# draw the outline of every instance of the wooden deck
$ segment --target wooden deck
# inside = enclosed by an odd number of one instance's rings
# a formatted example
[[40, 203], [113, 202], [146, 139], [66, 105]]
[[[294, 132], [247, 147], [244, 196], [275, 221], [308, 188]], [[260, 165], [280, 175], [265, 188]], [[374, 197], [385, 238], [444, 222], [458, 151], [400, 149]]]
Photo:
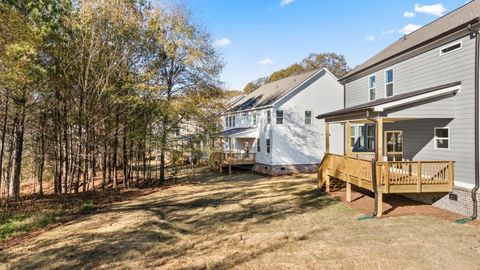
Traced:
[[221, 173], [223, 167], [228, 167], [229, 173], [231, 173], [231, 166], [254, 165], [256, 158], [256, 153], [241, 153], [219, 152], [215, 152], [211, 154], [210, 160], [213, 166], [219, 169]]
[[411, 193], [434, 192], [451, 192], [453, 188], [454, 176], [454, 161], [410, 161], [388, 162], [374, 162], [371, 160], [342, 156], [344, 155], [326, 154], [318, 170], [319, 185], [329, 182], [329, 178], [332, 177], [363, 188], [381, 193]]

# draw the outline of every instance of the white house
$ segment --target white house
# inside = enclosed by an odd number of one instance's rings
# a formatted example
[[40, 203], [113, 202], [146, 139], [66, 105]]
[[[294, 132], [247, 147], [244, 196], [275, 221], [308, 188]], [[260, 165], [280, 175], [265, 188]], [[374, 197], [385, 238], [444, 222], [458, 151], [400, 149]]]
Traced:
[[[253, 164], [256, 171], [273, 175], [303, 172], [315, 172], [322, 159], [325, 147], [324, 120], [318, 120], [313, 116], [342, 108], [344, 104], [343, 88], [334, 75], [326, 69], [321, 69], [299, 75], [290, 77], [267, 84], [236, 101], [222, 114], [224, 126], [223, 131], [218, 135], [222, 140], [223, 161], [227, 159], [227, 152], [233, 159], [233, 164]], [[343, 153], [343, 126], [331, 129], [330, 152]], [[222, 159], [220, 155], [218, 159]]]

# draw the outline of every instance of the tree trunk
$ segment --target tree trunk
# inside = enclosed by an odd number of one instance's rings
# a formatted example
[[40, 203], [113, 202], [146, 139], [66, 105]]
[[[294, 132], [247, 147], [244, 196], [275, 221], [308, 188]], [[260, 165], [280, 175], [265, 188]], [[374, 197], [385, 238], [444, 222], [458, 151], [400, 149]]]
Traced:
[[119, 115], [120, 114], [116, 113], [115, 120], [115, 129], [113, 151], [113, 176], [114, 180], [113, 184], [113, 188], [116, 188], [117, 186], [117, 179], [118, 181], [117, 174], [117, 165], [118, 167], [117, 160], [118, 155], [119, 133]]
[[14, 200], [18, 200], [20, 196], [20, 183], [22, 164], [23, 147], [24, 135], [25, 111], [25, 104], [21, 108], [21, 113], [19, 122], [18, 127], [16, 132], [15, 163], [13, 179], [12, 184], [10, 187], [10, 197], [14, 197]]
[[2, 126], [2, 130], [0, 150], [0, 191], [1, 189], [2, 182], [4, 182], [2, 178], [3, 174], [3, 164], [4, 152], [5, 142], [7, 130], [7, 126], [9, 107], [9, 94], [7, 91], [6, 99], [5, 108]]

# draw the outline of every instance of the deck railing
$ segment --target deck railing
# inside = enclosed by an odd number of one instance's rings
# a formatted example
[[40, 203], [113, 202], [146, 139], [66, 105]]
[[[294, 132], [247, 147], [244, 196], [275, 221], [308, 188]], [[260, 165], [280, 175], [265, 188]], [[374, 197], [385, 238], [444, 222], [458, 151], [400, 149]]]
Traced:
[[454, 175], [454, 161], [416, 161], [374, 162], [363, 159], [332, 154], [326, 154], [319, 169], [319, 178], [332, 177], [348, 182], [366, 189], [373, 190], [373, 166], [375, 166], [376, 181], [378, 189], [385, 193], [404, 193], [427, 192], [449, 192], [453, 189]]
[[242, 153], [220, 152], [215, 152], [211, 154], [211, 159], [215, 162], [222, 164], [230, 164], [234, 165], [247, 164], [251, 164], [255, 163], [256, 154], [254, 153]]

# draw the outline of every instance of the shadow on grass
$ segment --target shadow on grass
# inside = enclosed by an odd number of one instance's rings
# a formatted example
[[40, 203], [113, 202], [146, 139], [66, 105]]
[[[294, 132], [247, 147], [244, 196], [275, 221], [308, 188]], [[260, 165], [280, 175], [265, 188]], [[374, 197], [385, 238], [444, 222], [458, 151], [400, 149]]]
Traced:
[[[147, 267], [162, 267], [173, 259], [186, 258], [216, 254], [218, 248], [228, 246], [232, 240], [232, 235], [245, 230], [244, 226], [254, 226], [258, 224], [268, 224], [275, 221], [294, 217], [312, 210], [324, 208], [339, 202], [329, 198], [316, 188], [312, 181], [299, 178], [270, 178], [251, 173], [229, 176], [206, 172], [198, 185], [184, 187], [178, 192], [164, 194], [160, 191], [132, 203], [121, 204], [101, 210], [75, 222], [88, 222], [90, 219], [100, 221], [99, 227], [107, 227], [116, 220], [102, 218], [106, 216], [134, 217], [140, 215], [150, 217], [139, 222], [137, 226], [113, 232], [91, 232], [73, 231], [67, 235], [57, 235], [47, 240], [39, 240], [31, 245], [43, 248], [33, 254], [8, 254], [8, 257], [20, 258], [8, 267], [34, 269], [52, 267], [61, 269], [82, 267], [87, 268], [138, 260], [132, 257], [135, 252], [143, 255], [142, 260]], [[258, 248], [243, 250], [238, 254], [229, 254], [219, 260], [211, 262], [207, 267], [218, 269], [228, 269], [234, 266], [280, 248], [288, 241], [300, 241], [308, 236], [304, 235], [300, 238], [274, 241]], [[207, 266], [179, 266], [180, 269], [203, 269]]]

